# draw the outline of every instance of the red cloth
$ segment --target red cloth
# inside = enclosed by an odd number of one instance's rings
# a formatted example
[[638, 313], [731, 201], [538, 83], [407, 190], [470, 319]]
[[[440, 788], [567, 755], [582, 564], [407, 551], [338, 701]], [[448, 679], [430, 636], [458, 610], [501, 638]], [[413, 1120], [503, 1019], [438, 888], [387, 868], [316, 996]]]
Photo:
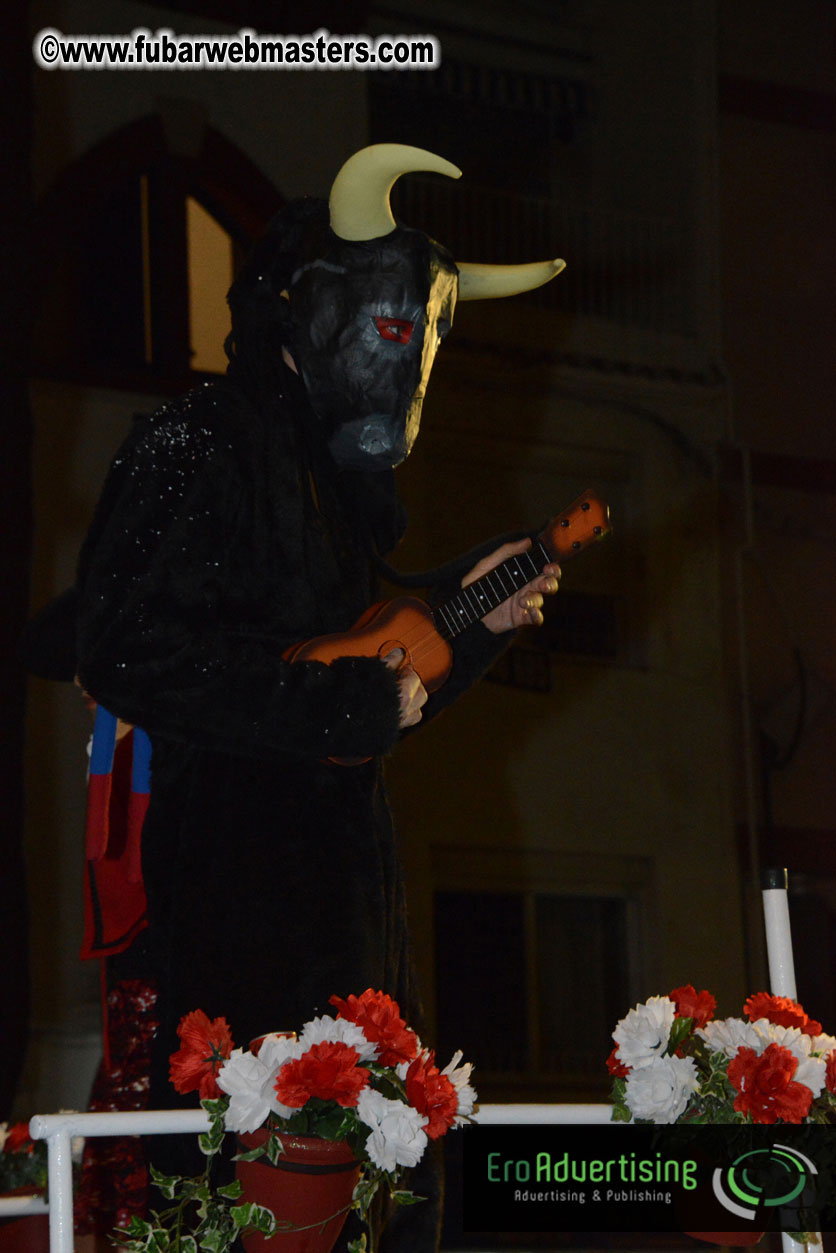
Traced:
[[[88, 802], [87, 856], [84, 881], [84, 934], [80, 955], [83, 960], [125, 952], [139, 932], [147, 926], [146, 897], [139, 867], [139, 839], [147, 801], [147, 796], [134, 796], [131, 790], [132, 750], [133, 730], [118, 741], [115, 751], [112, 776], [91, 775]], [[101, 779], [112, 779], [109, 788], [103, 785]]]
[[[95, 1080], [89, 1110], [99, 1112], [145, 1110], [148, 1105], [151, 1045], [159, 1026], [156, 1009], [157, 991], [152, 983], [139, 979], [126, 979], [115, 984], [107, 994], [105, 1027], [106, 1051]], [[128, 1226], [132, 1214], [145, 1215], [148, 1203], [148, 1175], [140, 1137], [103, 1137], [87, 1139], [83, 1155], [81, 1181], [75, 1197], [75, 1228], [77, 1234], [107, 1234], [118, 1226]]]

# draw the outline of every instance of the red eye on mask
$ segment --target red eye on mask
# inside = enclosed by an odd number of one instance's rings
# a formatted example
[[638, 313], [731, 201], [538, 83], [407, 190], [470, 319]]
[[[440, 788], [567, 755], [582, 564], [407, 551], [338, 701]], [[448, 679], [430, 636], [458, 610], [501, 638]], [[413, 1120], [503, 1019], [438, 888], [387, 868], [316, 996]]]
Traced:
[[386, 340], [403, 344], [409, 344], [414, 327], [414, 322], [401, 319], [375, 316], [373, 319], [379, 335]]

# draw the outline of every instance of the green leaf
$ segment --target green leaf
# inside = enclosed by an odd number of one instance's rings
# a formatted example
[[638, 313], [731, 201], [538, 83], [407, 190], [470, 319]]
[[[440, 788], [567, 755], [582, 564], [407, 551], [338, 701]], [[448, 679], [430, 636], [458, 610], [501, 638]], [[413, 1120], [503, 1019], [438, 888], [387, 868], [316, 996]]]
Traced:
[[382, 1173], [376, 1169], [368, 1172], [364, 1169], [353, 1191], [352, 1200], [353, 1207], [356, 1208], [361, 1218], [365, 1220], [367, 1216], [372, 1202], [382, 1180]]
[[236, 1179], [228, 1184], [217, 1188], [217, 1194], [222, 1197], [232, 1200], [237, 1200], [240, 1196], [243, 1190], [243, 1185], [240, 1179]]
[[151, 1229], [151, 1223], [135, 1214], [132, 1216], [128, 1227], [119, 1229], [120, 1233], [124, 1232], [131, 1237], [136, 1237], [145, 1236]]
[[180, 1236], [179, 1247], [179, 1253], [198, 1253], [198, 1246], [194, 1237], [190, 1235]]
[[146, 1246], [148, 1253], [168, 1253], [172, 1246], [170, 1233], [159, 1229], [155, 1229], [149, 1234]]
[[266, 1154], [271, 1164], [275, 1165], [284, 1153], [284, 1148], [282, 1143], [277, 1135], [271, 1135], [266, 1143]]
[[225, 1250], [229, 1248], [229, 1240], [222, 1231], [217, 1230], [213, 1230], [201, 1235], [200, 1239], [199, 1248], [206, 1253], [225, 1253]]
[[230, 1212], [235, 1225], [239, 1230], [254, 1229], [266, 1235], [272, 1234], [276, 1228], [276, 1221], [272, 1211], [255, 1203], [250, 1202], [232, 1208]]
[[668, 1045], [666, 1051], [666, 1055], [673, 1055], [686, 1038], [691, 1034], [693, 1026], [693, 1019], [690, 1017], [676, 1017], [672, 1025]]
[[407, 1190], [393, 1190], [390, 1194], [392, 1201], [398, 1205], [412, 1205], [428, 1199], [423, 1196], [415, 1194]]
[[352, 1128], [355, 1120], [351, 1112], [337, 1108], [336, 1110], [325, 1115], [317, 1117], [315, 1121], [316, 1134], [324, 1139], [333, 1141], [344, 1139], [347, 1131]]
[[164, 1175], [152, 1166], [150, 1168], [152, 1180], [154, 1184], [160, 1191], [166, 1199], [173, 1199], [177, 1192], [178, 1188], [183, 1182], [182, 1178], [178, 1176], [170, 1176]]
[[204, 1098], [200, 1103], [203, 1109], [209, 1114], [210, 1118], [220, 1118], [224, 1117], [229, 1105], [229, 1095], [224, 1095], [218, 1098]]
[[233, 1157], [233, 1161], [254, 1161], [266, 1155], [267, 1150], [266, 1145], [262, 1144], [251, 1150], [240, 1152]]
[[208, 1158], [215, 1156], [219, 1150], [220, 1144], [213, 1139], [211, 1135], [207, 1134], [201, 1134], [198, 1138], [198, 1143], [201, 1153]]
[[254, 1221], [254, 1225], [259, 1232], [264, 1235], [269, 1236], [275, 1232], [277, 1225], [276, 1219], [272, 1211], [265, 1207], [259, 1206], [255, 1206], [253, 1215]]
[[367, 1253], [367, 1246], [366, 1235], [364, 1232], [359, 1238], [350, 1242], [347, 1247], [347, 1253]]
[[628, 1122], [632, 1121], [632, 1114], [628, 1107], [624, 1104], [617, 1103], [613, 1105], [612, 1114], [612, 1122]]

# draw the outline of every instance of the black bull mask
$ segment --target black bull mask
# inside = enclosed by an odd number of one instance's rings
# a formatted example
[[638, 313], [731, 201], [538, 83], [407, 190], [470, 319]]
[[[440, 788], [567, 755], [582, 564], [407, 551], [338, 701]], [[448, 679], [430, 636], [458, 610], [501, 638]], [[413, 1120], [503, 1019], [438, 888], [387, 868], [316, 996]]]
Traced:
[[398, 226], [388, 203], [392, 185], [401, 174], [422, 169], [460, 178], [459, 169], [425, 150], [396, 144], [379, 144], [359, 151], [345, 163], [333, 183], [329, 203], [332, 244], [322, 256], [302, 266], [293, 276], [285, 296], [289, 299], [293, 333], [292, 356], [313, 410], [323, 424], [328, 449], [337, 464], [351, 469], [388, 470], [406, 458], [417, 436], [425, 391], [439, 343], [451, 327], [456, 301], [510, 295], [542, 285], [564, 268], [561, 260], [513, 266], [455, 263], [450, 253], [423, 233]]
[[354, 469], [388, 469], [400, 463], [408, 455], [417, 436], [423, 399], [438, 345], [452, 323], [457, 291], [457, 271], [451, 257], [422, 233], [398, 228], [386, 237], [367, 243], [337, 243], [326, 259], [314, 262], [296, 276], [290, 291], [295, 330], [293, 354], [313, 410], [326, 426], [329, 450], [336, 463]]

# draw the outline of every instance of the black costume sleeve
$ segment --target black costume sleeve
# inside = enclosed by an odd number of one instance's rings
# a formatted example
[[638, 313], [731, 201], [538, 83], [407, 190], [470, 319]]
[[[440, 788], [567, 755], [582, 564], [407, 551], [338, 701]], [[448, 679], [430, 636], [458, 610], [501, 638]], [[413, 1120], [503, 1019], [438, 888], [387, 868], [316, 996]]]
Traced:
[[256, 537], [236, 533], [243, 525], [243, 480], [229, 436], [204, 426], [188, 425], [175, 416], [169, 420], [141, 422], [113, 465], [79, 564], [78, 671], [84, 687], [110, 711], [150, 732], [201, 747], [268, 758], [280, 752], [315, 757], [372, 755], [389, 750], [398, 737], [399, 699], [396, 674], [376, 659], [340, 659], [329, 666], [316, 662], [287, 663], [281, 655], [292, 642], [244, 626], [234, 597], [238, 583], [235, 556]]

